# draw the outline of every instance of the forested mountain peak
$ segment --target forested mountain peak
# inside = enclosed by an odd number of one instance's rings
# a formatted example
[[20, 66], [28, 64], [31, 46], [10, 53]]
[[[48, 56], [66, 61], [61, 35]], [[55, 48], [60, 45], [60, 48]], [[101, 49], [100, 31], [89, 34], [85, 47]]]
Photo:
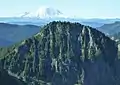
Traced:
[[63, 22], [57, 21], [59, 22], [52, 22], [44, 26], [39, 33], [30, 38], [8, 48], [2, 48], [0, 52], [1, 60], [0, 58], [1, 68], [5, 69], [9, 72], [16, 75], [19, 78], [30, 85], [82, 85], [111, 85], [116, 84], [114, 83], [118, 81], [114, 78], [118, 75], [115, 71], [116, 68], [114, 66], [117, 59], [117, 47], [114, 41], [107, 37], [102, 33], [90, 27], [82, 25], [78, 23]]

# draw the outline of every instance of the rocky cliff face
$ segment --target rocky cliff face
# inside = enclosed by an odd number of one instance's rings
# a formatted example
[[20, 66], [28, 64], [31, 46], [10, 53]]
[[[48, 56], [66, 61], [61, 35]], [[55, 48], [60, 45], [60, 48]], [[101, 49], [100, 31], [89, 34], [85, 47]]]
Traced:
[[31, 38], [28, 39], [18, 44], [6, 49], [0, 49], [0, 57], [1, 55], [0, 64], [1, 68], [8, 70], [8, 72], [14, 74], [16, 77], [21, 79], [30, 85], [115, 85], [113, 84], [118, 85], [120, 84], [119, 79], [120, 81], [119, 66], [119, 61], [117, 55], [117, 47], [114, 41], [107, 37], [102, 33], [90, 27], [82, 25], [78, 23], [60, 22], [52, 22], [43, 27], [43, 28], [40, 32]]

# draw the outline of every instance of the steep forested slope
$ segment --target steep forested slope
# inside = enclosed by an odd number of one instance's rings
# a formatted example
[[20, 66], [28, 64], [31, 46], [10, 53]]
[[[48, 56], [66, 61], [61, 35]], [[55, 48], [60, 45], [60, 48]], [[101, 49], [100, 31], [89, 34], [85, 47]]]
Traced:
[[120, 63], [117, 56], [117, 48], [116, 43], [102, 33], [90, 27], [82, 25], [78, 23], [62, 22], [51, 22], [43, 27], [40, 32], [32, 37], [8, 48], [1, 48], [0, 51], [0, 66], [5, 69], [9, 72], [15, 75], [29, 85], [119, 85], [120, 83], [120, 72], [119, 74], [120, 68], [119, 63]]

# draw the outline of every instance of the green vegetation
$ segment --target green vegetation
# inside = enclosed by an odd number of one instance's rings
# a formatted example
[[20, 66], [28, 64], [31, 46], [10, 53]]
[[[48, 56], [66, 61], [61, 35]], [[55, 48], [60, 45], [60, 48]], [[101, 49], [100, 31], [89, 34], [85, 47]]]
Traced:
[[30, 38], [19, 43], [8, 48], [1, 48], [0, 51], [0, 67], [5, 69], [14, 74], [29, 85], [82, 85], [109, 85], [113, 85], [113, 82], [115, 82], [114, 76], [112, 74], [117, 75], [113, 73], [113, 66], [114, 62], [117, 58], [117, 48], [115, 42], [113, 41], [102, 33], [90, 27], [82, 25], [78, 23], [63, 22], [57, 21], [59, 22], [52, 22], [44, 26], [39, 33]]

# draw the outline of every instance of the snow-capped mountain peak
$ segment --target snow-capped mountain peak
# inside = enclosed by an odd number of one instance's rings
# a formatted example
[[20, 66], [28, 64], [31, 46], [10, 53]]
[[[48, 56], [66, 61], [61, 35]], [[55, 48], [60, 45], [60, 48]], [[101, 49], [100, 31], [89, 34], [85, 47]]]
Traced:
[[36, 16], [40, 18], [47, 18], [60, 17], [62, 14], [63, 16], [63, 13], [57, 9], [55, 9], [51, 7], [40, 7], [37, 11]]
[[51, 7], [47, 7], [43, 6], [44, 7], [40, 7], [36, 12], [26, 12], [22, 14], [21, 13], [21, 17], [26, 17], [33, 18], [31, 17], [42, 18], [53, 18], [60, 17], [64, 17], [63, 13], [59, 10], [57, 9], [55, 9]]

